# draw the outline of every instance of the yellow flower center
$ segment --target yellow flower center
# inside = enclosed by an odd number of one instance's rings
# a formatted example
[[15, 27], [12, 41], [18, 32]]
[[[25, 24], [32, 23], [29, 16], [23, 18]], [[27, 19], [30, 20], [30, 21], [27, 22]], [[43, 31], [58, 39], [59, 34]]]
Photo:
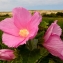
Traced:
[[19, 35], [23, 37], [27, 37], [29, 33], [30, 32], [26, 29], [22, 29], [19, 31]]

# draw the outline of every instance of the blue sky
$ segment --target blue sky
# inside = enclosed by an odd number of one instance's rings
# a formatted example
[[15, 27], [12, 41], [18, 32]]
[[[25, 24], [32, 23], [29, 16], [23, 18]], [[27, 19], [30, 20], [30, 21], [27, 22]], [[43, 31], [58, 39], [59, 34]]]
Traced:
[[12, 11], [13, 8], [18, 7], [23, 7], [29, 10], [63, 10], [63, 0], [0, 0], [0, 11]]

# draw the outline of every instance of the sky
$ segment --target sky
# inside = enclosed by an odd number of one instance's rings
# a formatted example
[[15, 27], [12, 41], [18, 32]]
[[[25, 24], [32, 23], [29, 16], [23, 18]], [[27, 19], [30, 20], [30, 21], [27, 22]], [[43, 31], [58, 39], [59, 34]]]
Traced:
[[18, 7], [23, 7], [29, 10], [63, 10], [63, 0], [0, 0], [0, 11], [12, 11], [13, 8]]

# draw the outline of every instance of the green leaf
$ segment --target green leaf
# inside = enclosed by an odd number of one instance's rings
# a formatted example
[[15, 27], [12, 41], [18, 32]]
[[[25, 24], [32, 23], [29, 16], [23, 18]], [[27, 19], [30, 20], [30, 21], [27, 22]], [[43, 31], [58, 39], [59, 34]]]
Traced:
[[[42, 59], [47, 56], [49, 55], [47, 54], [49, 54], [47, 50], [42, 47], [42, 49], [41, 47], [38, 51], [38, 49], [31, 51], [28, 58], [28, 62], [26, 63], [38, 63], [40, 60], [43, 61]], [[48, 61], [47, 60], [47, 62], [48, 62]]]
[[27, 45], [27, 48], [31, 51], [35, 49], [37, 49], [37, 47], [38, 39], [32, 39], [34, 40], [29, 40], [26, 45]]
[[19, 55], [21, 55], [22, 61], [22, 63], [27, 63], [30, 52], [26, 47], [24, 44], [23, 46], [22, 46], [18, 48], [19, 50]]
[[48, 23], [44, 21], [42, 21], [39, 26], [41, 26], [43, 28], [48, 28], [49, 23]]
[[52, 56], [51, 58], [57, 63], [63, 63], [63, 60], [59, 59], [58, 57]]
[[21, 55], [20, 54], [17, 58], [7, 63], [23, 63], [23, 59]]
[[48, 56], [45, 57], [40, 59], [40, 61], [36, 63], [48, 63], [49, 61], [49, 60]]
[[42, 57], [42, 58], [48, 55], [49, 53], [44, 47], [40, 47], [40, 53]]
[[[46, 57], [48, 54], [47, 50], [44, 49], [44, 48], [34, 49], [30, 51], [29, 49], [26, 48], [26, 45], [24, 45], [18, 48], [19, 51], [18, 50], [19, 54], [18, 55], [20, 55], [20, 56], [18, 56], [21, 60], [18, 59], [19, 61], [16, 62], [19, 62], [20, 61], [20, 62], [22, 62], [22, 63], [37, 63], [41, 59], [41, 62], [44, 57]], [[20, 57], [21, 56], [21, 57]]]
[[[45, 58], [48, 59], [47, 57], [49, 53], [45, 48], [39, 46], [41, 58], [39, 59], [37, 63], [42, 63], [40, 62], [44, 63], [42, 62], [46, 63], [49, 61], [45, 61]], [[43, 62], [43, 60], [44, 60], [44, 61]]]
[[31, 51], [26, 48], [26, 46], [23, 46], [19, 48], [18, 47], [19, 51], [17, 52], [21, 52], [18, 54], [21, 55], [22, 59], [22, 63], [36, 63], [38, 60], [39, 59], [41, 58], [40, 51], [41, 50], [35, 49]]
[[0, 60], [0, 63], [4, 63], [4, 61]]
[[31, 51], [28, 58], [28, 62], [26, 63], [35, 63], [41, 58], [40, 51], [36, 49], [36, 50]]
[[[37, 63], [39, 59], [44, 58], [47, 55], [47, 52], [46, 53], [44, 49], [42, 49], [43, 51], [41, 52], [41, 50], [40, 49], [35, 49], [31, 51], [26, 48], [26, 45], [21, 46], [20, 48], [18, 48], [20, 50], [18, 51], [19, 52], [19, 55], [20, 55], [19, 58], [20, 58], [22, 63]], [[20, 56], [22, 56], [20, 57]], [[18, 59], [20, 61], [20, 60]], [[42, 52], [43, 52], [43, 53]]]
[[40, 31], [37, 35], [36, 37], [37, 39], [44, 36], [45, 31]]
[[49, 59], [49, 63], [56, 63], [53, 59]]

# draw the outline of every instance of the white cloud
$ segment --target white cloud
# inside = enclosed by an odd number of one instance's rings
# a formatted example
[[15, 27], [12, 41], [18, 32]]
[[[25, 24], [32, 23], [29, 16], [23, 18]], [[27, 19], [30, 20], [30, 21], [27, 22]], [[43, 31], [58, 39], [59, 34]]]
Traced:
[[[20, 4], [25, 5], [23, 4], [32, 5], [47, 5], [58, 4], [62, 4], [63, 2], [63, 0], [0, 0], [0, 5], [4, 3], [10, 3], [8, 4], [16, 3]], [[16, 5], [17, 5], [18, 4], [16, 4]]]
[[63, 0], [0, 0], [0, 12], [3, 8], [3, 10], [7, 9], [11, 9], [15, 7], [20, 6], [29, 7], [36, 6], [49, 5], [56, 5], [63, 4]]
[[34, 5], [50, 5], [55, 4], [59, 4], [63, 3], [63, 0], [16, 0], [16, 1], [24, 4], [25, 2], [25, 4]]
[[11, 1], [9, 0], [0, 0], [0, 3], [9, 3]]

